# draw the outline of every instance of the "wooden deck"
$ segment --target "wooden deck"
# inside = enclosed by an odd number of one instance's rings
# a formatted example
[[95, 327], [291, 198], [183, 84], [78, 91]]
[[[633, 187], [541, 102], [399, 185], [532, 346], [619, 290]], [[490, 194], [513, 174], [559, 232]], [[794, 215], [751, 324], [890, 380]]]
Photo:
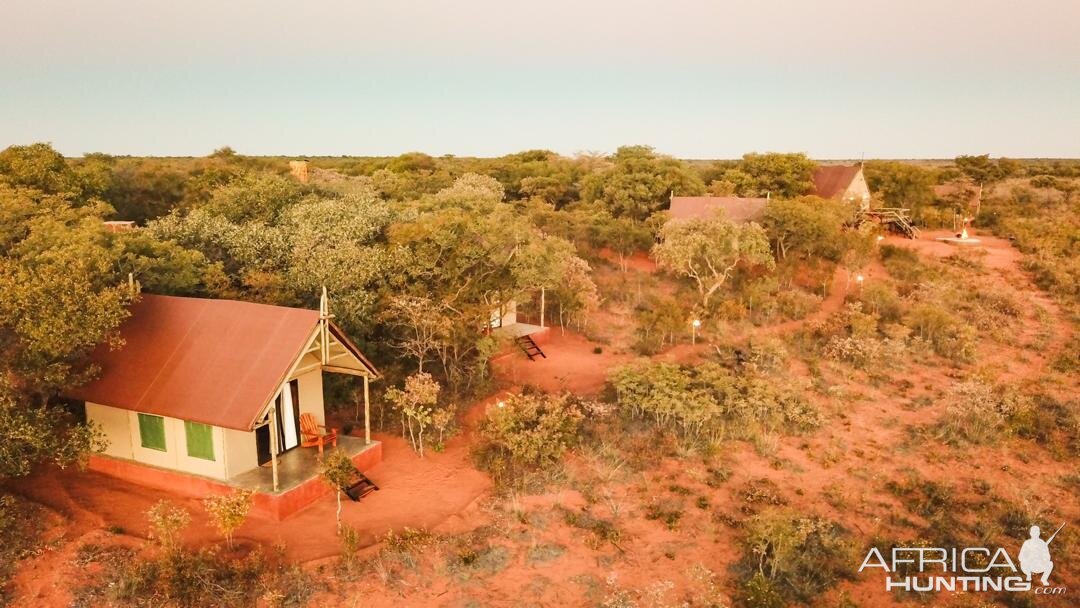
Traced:
[[517, 338], [523, 336], [539, 333], [547, 330], [548, 328], [526, 323], [515, 323], [492, 329], [491, 334], [497, 336], [506, 336], [512, 338]]
[[[283, 494], [320, 475], [317, 449], [296, 447], [278, 456], [278, 491], [273, 491], [273, 474], [269, 463], [231, 478], [227, 483], [232, 486], [271, 495]], [[354, 461], [362, 454], [378, 445], [376, 440], [367, 445], [362, 438], [347, 436], [339, 436], [338, 446]]]

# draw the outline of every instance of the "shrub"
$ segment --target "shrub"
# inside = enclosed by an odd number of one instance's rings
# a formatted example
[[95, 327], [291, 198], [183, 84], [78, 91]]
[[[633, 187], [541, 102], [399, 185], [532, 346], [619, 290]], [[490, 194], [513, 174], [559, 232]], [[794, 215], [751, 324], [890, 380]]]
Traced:
[[882, 262], [889, 274], [893, 277], [905, 283], [912, 285], [916, 284], [928, 277], [930, 273], [926, 266], [922, 264], [916, 251], [905, 247], [883, 244], [879, 249]]
[[648, 355], [658, 352], [668, 345], [674, 345], [678, 340], [680, 335], [684, 337], [689, 327], [688, 321], [689, 313], [675, 298], [653, 298], [645, 302], [635, 311], [636, 331], [635, 351]]
[[4, 494], [0, 496], [0, 605], [6, 605], [6, 582], [13, 573], [19, 561], [33, 554], [41, 544], [40, 536], [47, 520], [39, 507], [16, 497]]
[[1032, 410], [1031, 399], [1023, 396], [1011, 389], [1003, 387], [995, 388], [976, 379], [956, 384], [950, 391], [945, 412], [939, 424], [939, 433], [943, 440], [954, 445], [967, 443], [972, 444], [994, 443], [1008, 430], [1007, 423], [1011, 420], [1024, 420]]
[[898, 322], [903, 316], [903, 307], [899, 295], [893, 287], [884, 281], [875, 281], [862, 286], [858, 298], [863, 310], [878, 317], [883, 322]]
[[190, 523], [190, 514], [185, 510], [163, 499], [155, 504], [147, 513], [151, 529], [150, 537], [156, 540], [166, 553], [174, 553], [180, 551], [179, 539], [182, 532]]
[[[137, 559], [106, 560], [104, 570], [94, 586], [78, 590], [76, 596], [93, 605], [120, 605], [150, 608], [162, 606], [214, 606], [224, 608], [264, 605], [277, 608], [305, 606], [316, 590], [313, 580], [301, 567], [287, 564], [280, 556], [268, 560], [259, 550], [239, 559], [222, 556], [210, 548], [193, 553], [180, 552], [149, 560]], [[99, 596], [106, 601], [91, 601]]]
[[959, 536], [965, 527], [956, 517], [970, 509], [959, 500], [952, 486], [939, 482], [922, 478], [914, 472], [910, 472], [907, 477], [898, 481], [888, 481], [885, 487], [898, 498], [909, 512], [926, 520], [928, 526], [919, 532], [919, 537], [934, 546], [950, 546], [959, 542]]
[[747, 362], [752, 370], [758, 372], [772, 372], [781, 369], [785, 364], [788, 354], [784, 345], [780, 340], [773, 338], [764, 338], [766, 339], [753, 341], [749, 344]]
[[[401, 417], [402, 435], [408, 437], [414, 449], [422, 458], [424, 448], [423, 437], [426, 430], [433, 422], [433, 416], [441, 388], [438, 382], [427, 372], [419, 372], [407, 378], [403, 389], [392, 387], [385, 392], [385, 399], [394, 404]], [[442, 417], [439, 422], [446, 422]]]
[[319, 462], [320, 474], [323, 479], [331, 488], [335, 495], [337, 505], [336, 512], [336, 521], [338, 534], [342, 533], [341, 510], [341, 495], [355, 476], [355, 468], [354, 464], [347, 454], [339, 448], [335, 448], [324, 453]]
[[212, 522], [225, 539], [228, 547], [232, 547], [233, 534], [244, 522], [252, 504], [254, 492], [240, 489], [229, 494], [209, 496], [202, 500]]
[[775, 300], [776, 306], [780, 314], [786, 318], [795, 320], [804, 318], [812, 312], [819, 309], [822, 302], [822, 298], [815, 294], [808, 293], [801, 290], [794, 289], [790, 290], [781, 290], [775, 296]]
[[753, 517], [746, 523], [745, 553], [738, 565], [746, 604], [755, 607], [783, 606], [795, 602], [809, 602], [844, 578], [850, 578], [854, 572], [856, 557], [848, 533], [836, 523], [819, 517], [801, 515], [789, 510], [772, 510]]
[[621, 548], [618, 543], [622, 540], [622, 532], [612, 521], [598, 517], [585, 510], [573, 511], [559, 505], [557, 509], [561, 510], [565, 523], [569, 526], [590, 532], [591, 536], [585, 540], [586, 545], [593, 549], [598, 549], [608, 542], [617, 548]]
[[588, 413], [598, 413], [603, 409], [571, 395], [522, 394], [512, 396], [490, 409], [478, 428], [481, 441], [475, 452], [479, 466], [493, 475], [498, 483], [515, 480], [525, 473], [545, 469], [558, 462], [569, 448], [577, 443], [582, 423]]
[[647, 520], [660, 521], [664, 523], [668, 529], [675, 530], [684, 513], [684, 508], [681, 501], [673, 500], [662, 500], [654, 501], [647, 505], [645, 512], [645, 517]]
[[975, 329], [946, 310], [941, 303], [927, 301], [916, 304], [907, 315], [905, 322], [920, 338], [929, 342], [936, 353], [951, 360], [963, 362], [971, 361], [975, 355], [976, 338]]
[[719, 365], [708, 363], [691, 368], [669, 363], [642, 362], [615, 369], [609, 379], [615, 389], [617, 401], [627, 414], [650, 421], [661, 429], [671, 431], [692, 442], [709, 444], [726, 436], [749, 438], [760, 432], [779, 429], [791, 432], [801, 432], [815, 428], [823, 421], [820, 413], [796, 391], [772, 381], [768, 381], [756, 376], [737, 376]]

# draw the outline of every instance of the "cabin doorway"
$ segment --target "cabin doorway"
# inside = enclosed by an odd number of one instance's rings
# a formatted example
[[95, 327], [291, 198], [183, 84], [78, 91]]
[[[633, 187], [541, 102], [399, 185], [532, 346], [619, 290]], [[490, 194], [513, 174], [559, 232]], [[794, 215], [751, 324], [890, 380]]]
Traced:
[[281, 454], [298, 446], [300, 442], [299, 405], [299, 399], [298, 380], [294, 379], [283, 385], [276, 398], [273, 406], [268, 413], [267, 422], [270, 416], [275, 416], [274, 424], [264, 424], [256, 429], [256, 443], [258, 464], [263, 465], [270, 462], [272, 445], [270, 434], [272, 425], [277, 430], [277, 454]]

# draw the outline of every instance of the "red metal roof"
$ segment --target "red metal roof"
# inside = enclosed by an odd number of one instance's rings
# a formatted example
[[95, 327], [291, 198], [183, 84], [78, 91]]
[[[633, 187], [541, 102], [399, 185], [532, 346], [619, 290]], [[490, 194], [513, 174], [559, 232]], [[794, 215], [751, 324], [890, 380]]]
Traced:
[[823, 198], [837, 198], [845, 192], [862, 169], [862, 165], [822, 165], [814, 169], [813, 180], [816, 195]]
[[[92, 362], [102, 369], [98, 379], [68, 392], [68, 397], [100, 404], [240, 430], [251, 430], [262, 410], [275, 394], [319, 325], [319, 311], [235, 301], [165, 296], [144, 294], [131, 308], [131, 316], [119, 329], [125, 345], [113, 351], [102, 345], [92, 354]], [[349, 341], [343, 341], [373, 373], [378, 374]]]
[[760, 198], [694, 196], [695, 197], [672, 197], [669, 211], [671, 219], [706, 219], [714, 216], [718, 210], [723, 210], [725, 217], [733, 222], [740, 223], [761, 220], [768, 199]]

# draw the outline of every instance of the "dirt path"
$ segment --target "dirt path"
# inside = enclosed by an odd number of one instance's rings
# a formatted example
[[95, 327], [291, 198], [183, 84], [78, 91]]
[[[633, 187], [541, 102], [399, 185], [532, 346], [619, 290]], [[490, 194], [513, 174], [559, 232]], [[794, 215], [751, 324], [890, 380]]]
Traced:
[[846, 298], [849, 279], [847, 271], [839, 265], [834, 271], [828, 295], [822, 302], [820, 307], [812, 313], [801, 319], [790, 320], [779, 324], [757, 328], [753, 333], [759, 336], [765, 336], [792, 333], [808, 323], [817, 320], [822, 320], [842, 309]]
[[[551, 327], [549, 337], [541, 344], [548, 357], [531, 360], [516, 351], [497, 358], [492, 363], [496, 377], [502, 384], [512, 386], [531, 385], [548, 392], [568, 391], [580, 395], [594, 395], [601, 391], [611, 368], [634, 359], [633, 355], [622, 353], [614, 353], [572, 331]], [[596, 348], [602, 348], [598, 354]]]

